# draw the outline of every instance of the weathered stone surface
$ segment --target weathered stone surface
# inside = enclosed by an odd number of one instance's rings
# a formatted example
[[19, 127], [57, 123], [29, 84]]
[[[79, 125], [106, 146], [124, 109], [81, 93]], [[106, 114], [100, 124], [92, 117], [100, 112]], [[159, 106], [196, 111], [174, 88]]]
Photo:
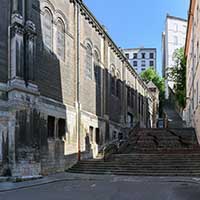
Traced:
[[0, 82], [6, 82], [8, 79], [8, 32], [9, 16], [9, 4], [7, 0], [1, 0], [0, 3], [1, 4], [0, 9], [0, 33], [1, 37], [0, 42]]
[[[5, 45], [0, 48], [0, 55], [5, 59], [0, 58], [0, 82], [6, 82], [5, 87], [0, 90], [0, 117], [3, 111], [7, 117], [7, 126], [0, 120], [0, 125], [7, 128], [8, 139], [0, 139], [0, 146], [6, 151], [0, 155], [6, 155], [8, 159], [4, 165], [11, 172], [12, 176], [46, 174], [63, 171], [77, 161], [79, 150], [83, 159], [96, 157], [103, 145], [114, 139], [124, 137], [126, 130], [138, 122], [143, 126], [150, 124], [151, 116], [147, 116], [150, 106], [147, 100], [152, 98], [146, 87], [130, 66], [121, 52], [111, 40], [108, 35], [88, 11], [82, 3], [74, 3], [70, 0], [48, 1], [39, 0], [25, 1], [25, 7], [18, 10], [14, 5], [14, 13], [7, 12], [8, 4], [5, 0], [0, 0], [1, 6], [0, 11], [4, 9], [0, 14], [5, 13], [10, 18], [12, 13], [12, 22], [6, 23], [0, 18], [0, 25], [3, 36], [0, 40], [0, 45]], [[63, 23], [62, 48], [58, 39], [58, 21]], [[90, 59], [86, 60], [86, 48], [89, 44], [91, 48]], [[7, 31], [9, 23], [12, 27], [10, 39]], [[11, 67], [5, 57], [11, 55]], [[86, 63], [89, 68], [90, 76], [86, 76]], [[6, 46], [12, 40], [11, 50]], [[45, 32], [45, 27], [51, 29], [49, 33]], [[80, 12], [77, 19], [78, 7], [80, 7]], [[47, 14], [50, 20], [44, 21]], [[7, 82], [9, 73], [12, 79]], [[26, 10], [26, 16], [20, 11]], [[64, 54], [61, 54], [60, 49], [64, 49]], [[133, 116], [129, 123], [129, 116]], [[0, 131], [0, 138], [4, 134]], [[16, 44], [20, 44], [18, 49]], [[5, 64], [1, 65], [2, 60]]]

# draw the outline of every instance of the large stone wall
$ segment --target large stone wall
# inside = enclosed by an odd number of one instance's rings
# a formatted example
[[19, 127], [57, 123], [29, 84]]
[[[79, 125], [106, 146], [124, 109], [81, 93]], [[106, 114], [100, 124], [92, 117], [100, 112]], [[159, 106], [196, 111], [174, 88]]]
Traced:
[[[37, 32], [36, 54], [35, 73], [35, 81], [36, 85], [38, 85], [41, 95], [48, 97], [67, 104], [74, 105], [74, 99], [75, 89], [74, 85], [75, 81], [75, 73], [74, 54], [75, 50], [74, 45], [74, 36], [75, 38], [74, 29], [74, 21], [73, 6], [67, 1], [52, 1], [52, 3], [46, 1], [42, 1], [34, 0], [32, 7], [32, 21], [35, 23]], [[44, 17], [44, 13], [45, 8], [49, 9], [53, 17], [53, 34], [52, 41], [53, 45], [52, 49], [48, 49], [48, 47], [44, 44], [43, 39], [44, 35], [42, 35], [44, 27], [42, 21]], [[56, 21], [61, 17], [65, 24], [65, 59], [64, 61], [60, 59], [56, 52]]]
[[[11, 23], [12, 28], [11, 33], [12, 51], [4, 50], [13, 57], [17, 59], [12, 60], [11, 66], [7, 65], [6, 73], [11, 72], [13, 79], [6, 84], [0, 86], [0, 150], [0, 165], [5, 166], [1, 174], [10, 173], [14, 176], [23, 176], [53, 173], [63, 171], [77, 162], [80, 150], [81, 160], [97, 156], [100, 149], [108, 142], [125, 137], [127, 128], [131, 128], [138, 123], [143, 127], [150, 124], [151, 118], [148, 114], [152, 97], [146, 86], [131, 67], [123, 54], [117, 47], [104, 29], [85, 6], [80, 1], [64, 0], [38, 0], [26, 1], [25, 7], [27, 15], [25, 16], [17, 10], [17, 3], [22, 1], [17, 0], [14, 9], [14, 19]], [[64, 31], [59, 32], [58, 25], [60, 19], [63, 23]], [[58, 47], [62, 46], [64, 53], [64, 59], [59, 52]], [[53, 18], [46, 22], [47, 14]], [[0, 76], [0, 82], [5, 82], [5, 78]], [[6, 30], [8, 25], [5, 23], [2, 30]], [[15, 43], [22, 45], [17, 49]], [[19, 63], [17, 60], [20, 55]]]

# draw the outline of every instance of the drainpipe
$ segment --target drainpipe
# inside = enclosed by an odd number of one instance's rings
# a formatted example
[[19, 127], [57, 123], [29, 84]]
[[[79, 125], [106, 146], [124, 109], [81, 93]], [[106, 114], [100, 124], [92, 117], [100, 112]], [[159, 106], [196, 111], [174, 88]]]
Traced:
[[80, 7], [79, 2], [76, 2], [77, 16], [76, 15], [77, 25], [77, 29], [76, 27], [77, 35], [77, 48], [76, 57], [77, 55], [76, 65], [77, 69], [76, 70], [76, 86], [77, 90], [76, 92], [77, 114], [77, 139], [78, 157], [78, 161], [82, 160], [81, 159], [81, 153], [80, 136], [80, 104], [80, 16], [79, 18], [80, 12]]

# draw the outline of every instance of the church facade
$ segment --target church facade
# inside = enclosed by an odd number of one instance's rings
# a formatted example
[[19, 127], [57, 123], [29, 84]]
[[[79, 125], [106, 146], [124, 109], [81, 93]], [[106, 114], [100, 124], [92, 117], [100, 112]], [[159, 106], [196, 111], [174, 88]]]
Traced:
[[81, 0], [0, 0], [0, 119], [0, 175], [10, 174], [14, 176], [30, 176], [53, 173], [63, 171], [76, 163], [78, 159], [85, 159], [96, 156], [101, 148], [112, 140], [121, 139], [126, 136], [127, 130], [137, 125], [141, 127], [151, 127], [153, 113], [153, 96], [146, 86], [131, 66], [121, 51], [112, 40], [104, 28], [87, 8]]

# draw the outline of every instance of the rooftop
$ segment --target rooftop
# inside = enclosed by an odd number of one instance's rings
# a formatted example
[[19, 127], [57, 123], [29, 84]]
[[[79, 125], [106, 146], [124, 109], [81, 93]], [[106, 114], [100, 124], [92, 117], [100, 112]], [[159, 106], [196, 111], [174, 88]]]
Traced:
[[126, 48], [122, 50], [152, 50], [156, 51], [156, 48], [146, 48], [143, 47], [139, 48]]
[[166, 19], [169, 19], [167, 18], [172, 19], [182, 21], [187, 22], [187, 20], [179, 17], [168, 15], [170, 14], [167, 14]]

